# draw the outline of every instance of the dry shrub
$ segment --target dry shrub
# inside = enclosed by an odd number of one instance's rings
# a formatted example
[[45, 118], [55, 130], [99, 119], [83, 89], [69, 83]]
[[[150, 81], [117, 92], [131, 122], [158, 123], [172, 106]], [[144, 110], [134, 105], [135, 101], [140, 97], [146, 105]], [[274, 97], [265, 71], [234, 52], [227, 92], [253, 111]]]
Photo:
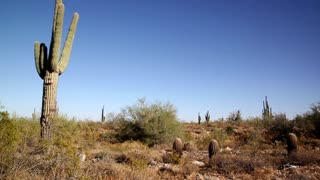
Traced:
[[290, 163], [297, 163], [299, 165], [305, 165], [316, 164], [320, 164], [320, 155], [319, 151], [307, 151], [300, 149], [299, 150], [299, 151], [295, 153], [288, 157], [290, 158], [288, 159]]
[[168, 152], [164, 154], [163, 154], [162, 158], [162, 162], [165, 163], [180, 164], [182, 161], [182, 159], [180, 155], [174, 152]]
[[120, 165], [112, 163], [108, 163], [101, 161], [97, 161], [99, 162], [88, 162], [81, 167], [81, 172], [80, 170], [79, 176], [83, 179], [120, 179], [124, 177], [125, 170], [124, 172], [123, 170], [124, 168]]
[[192, 141], [191, 141], [184, 143], [184, 145], [183, 150], [189, 152], [193, 152], [197, 151], [197, 148]]
[[86, 121], [88, 122], [78, 122], [78, 124], [80, 131], [81, 134], [80, 134], [82, 138], [80, 142], [80, 146], [86, 150], [93, 146], [98, 140], [100, 137], [100, 135], [98, 129], [99, 126], [103, 124], [102, 123], [98, 123], [92, 122]]
[[14, 165], [13, 160], [15, 157], [15, 153], [18, 147], [19, 142], [21, 139], [19, 135], [18, 129], [16, 121], [9, 118], [9, 114], [6, 112], [0, 112], [0, 176], [8, 173], [12, 170], [10, 170]]
[[146, 103], [145, 99], [140, 99], [136, 105], [126, 107], [118, 116], [119, 119], [114, 121], [119, 121], [119, 130], [116, 136], [119, 141], [122, 142], [130, 140], [140, 141], [146, 144], [151, 147], [156, 144], [167, 143], [172, 142], [174, 137], [183, 137], [184, 133], [180, 122], [178, 121], [175, 107], [170, 103], [163, 104], [159, 102], [160, 103]]
[[220, 174], [227, 175], [242, 173], [246, 173], [249, 174], [254, 172], [257, 167], [261, 167], [262, 166], [262, 162], [257, 161], [257, 160], [246, 157], [232, 156], [214, 156], [209, 162], [209, 166]]
[[157, 171], [153, 169], [149, 168], [143, 170], [139, 169], [135, 169], [131, 167], [126, 164], [111, 163], [107, 163], [103, 161], [99, 161], [97, 162], [88, 162], [84, 164], [83, 165], [79, 174], [78, 173], [78, 178], [81, 179], [104, 179], [108, 180], [121, 179], [131, 180], [142, 179], [149, 179], [151, 180], [156, 179], [160, 179], [160, 178]]
[[159, 157], [160, 155], [148, 148], [148, 146], [140, 142], [130, 141], [129, 141], [119, 144], [112, 144], [111, 150], [114, 151], [116, 150], [116, 152], [121, 154], [119, 154], [115, 156], [115, 160], [119, 163], [123, 163], [130, 166], [131, 168], [136, 169], [146, 169], [147, 167], [148, 162], [149, 162], [154, 159], [160, 159]]
[[212, 128], [210, 134], [209, 134], [203, 138], [197, 141], [196, 144], [198, 148], [198, 149], [203, 150], [208, 150], [208, 145], [211, 141], [212, 139], [216, 139], [220, 144], [221, 149], [223, 146], [224, 148], [224, 141], [228, 139], [228, 135], [227, 134], [223, 129], [219, 128]]

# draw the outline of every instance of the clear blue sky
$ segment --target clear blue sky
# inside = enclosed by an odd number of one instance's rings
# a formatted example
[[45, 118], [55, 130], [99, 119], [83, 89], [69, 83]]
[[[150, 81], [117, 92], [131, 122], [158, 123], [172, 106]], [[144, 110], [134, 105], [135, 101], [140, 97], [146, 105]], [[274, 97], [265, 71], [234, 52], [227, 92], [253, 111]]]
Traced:
[[[165, 102], [169, 101], [177, 107], [179, 119], [187, 121], [196, 121], [198, 111], [203, 115], [209, 110], [213, 119], [227, 117], [229, 113], [240, 109], [244, 117], [261, 115], [263, 98], [267, 95], [274, 112], [284, 112], [289, 117], [306, 112], [312, 103], [320, 102], [320, 0], [137, 0], [98, 0], [86, 1], [64, 0], [66, 12], [64, 22], [64, 38], [67, 32], [73, 12], [81, 14], [68, 68], [59, 78], [58, 101], [60, 112], [82, 119], [86, 118], [99, 120], [102, 105], [104, 104], [107, 112], [119, 112], [123, 107], [134, 104], [138, 98], [144, 97], [150, 102], [158, 101]], [[40, 112], [42, 93], [42, 81], [36, 72], [34, 60], [34, 42], [39, 41], [50, 44], [54, 0], [30, 0], [26, 1], [16, 0], [4, 0], [0, 7], [0, 52], [1, 56], [0, 85], [0, 101], [10, 113], [15, 112], [21, 116], [31, 116], [34, 106]]]

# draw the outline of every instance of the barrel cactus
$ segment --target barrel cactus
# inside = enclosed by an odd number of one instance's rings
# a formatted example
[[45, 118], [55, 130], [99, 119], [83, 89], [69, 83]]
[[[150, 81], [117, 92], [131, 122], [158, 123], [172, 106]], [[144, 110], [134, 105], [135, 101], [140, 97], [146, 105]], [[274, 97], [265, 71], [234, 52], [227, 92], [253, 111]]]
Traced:
[[211, 157], [215, 155], [219, 152], [219, 146], [218, 142], [214, 139], [212, 139], [209, 144], [208, 150], [209, 154], [209, 159], [213, 158]]
[[74, 13], [72, 21], [66, 39], [61, 55], [60, 53], [61, 41], [63, 25], [64, 9], [64, 5], [62, 0], [55, 0], [55, 9], [53, 21], [52, 35], [50, 44], [49, 55], [47, 55], [47, 46], [43, 43], [36, 41], [34, 45], [35, 63], [37, 72], [41, 79], [43, 79], [43, 85], [42, 108], [40, 121], [41, 127], [41, 137], [49, 140], [51, 139], [52, 123], [53, 119], [57, 114], [57, 104], [56, 99], [57, 93], [58, 77], [66, 70], [69, 60], [71, 52], [73, 42], [78, 22], [79, 17], [79, 13]]
[[287, 147], [288, 155], [290, 156], [296, 153], [298, 149], [298, 140], [297, 136], [293, 133], [289, 133], [287, 137]]
[[174, 142], [173, 143], [173, 150], [174, 152], [180, 154], [178, 155], [182, 155], [182, 150], [183, 152], [184, 145], [181, 139], [179, 138], [175, 138]]

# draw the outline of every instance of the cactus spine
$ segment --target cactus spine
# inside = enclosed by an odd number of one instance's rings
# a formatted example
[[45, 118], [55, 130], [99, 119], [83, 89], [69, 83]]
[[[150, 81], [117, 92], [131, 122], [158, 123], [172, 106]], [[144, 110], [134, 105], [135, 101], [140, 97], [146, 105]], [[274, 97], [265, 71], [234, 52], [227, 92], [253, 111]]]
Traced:
[[104, 109], [104, 105], [102, 109], [101, 122], [104, 122], [105, 120]]
[[71, 52], [73, 42], [78, 22], [79, 17], [79, 13], [74, 13], [73, 17], [61, 55], [60, 56], [60, 52], [62, 32], [64, 12], [64, 5], [62, 0], [55, 0], [55, 10], [54, 14], [53, 23], [52, 33], [50, 47], [49, 56], [47, 56], [47, 48], [45, 44], [37, 41], [35, 42], [34, 47], [35, 63], [37, 72], [41, 79], [43, 79], [43, 85], [42, 108], [40, 121], [41, 127], [41, 137], [49, 140], [51, 139], [52, 123], [53, 118], [57, 115], [57, 105], [56, 98], [57, 94], [58, 76], [62, 74], [65, 71], [68, 64]]
[[273, 117], [272, 114], [272, 109], [269, 105], [267, 98], [267, 96], [265, 96], [265, 101], [263, 101], [263, 105], [262, 114], [263, 119], [271, 119]]

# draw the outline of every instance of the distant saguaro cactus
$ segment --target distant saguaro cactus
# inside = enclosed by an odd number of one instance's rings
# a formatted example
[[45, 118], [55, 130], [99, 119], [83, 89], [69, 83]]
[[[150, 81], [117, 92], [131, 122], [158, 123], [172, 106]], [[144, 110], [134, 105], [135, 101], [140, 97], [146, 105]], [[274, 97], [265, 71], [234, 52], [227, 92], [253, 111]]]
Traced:
[[179, 138], [175, 138], [174, 142], [173, 143], [173, 148], [174, 152], [179, 153], [177, 154], [182, 155], [182, 150], [183, 152], [184, 145], [181, 139]]
[[218, 142], [214, 139], [212, 139], [209, 144], [208, 150], [209, 154], [209, 159], [211, 159], [213, 155], [216, 155], [219, 151], [219, 146]]
[[52, 123], [53, 119], [57, 114], [57, 105], [56, 98], [57, 94], [58, 76], [62, 74], [65, 70], [68, 64], [71, 52], [73, 42], [76, 30], [79, 17], [79, 13], [74, 13], [72, 21], [66, 39], [61, 55], [60, 53], [61, 41], [63, 25], [64, 9], [64, 5], [62, 0], [55, 0], [55, 9], [53, 21], [52, 35], [51, 40], [50, 47], [49, 56], [47, 56], [47, 48], [45, 44], [37, 41], [34, 45], [34, 49], [35, 61], [36, 69], [41, 79], [43, 79], [43, 85], [42, 108], [40, 121], [41, 127], [41, 137], [49, 140], [51, 139]]
[[208, 110], [205, 116], [205, 119], [208, 124], [210, 121], [210, 115]]
[[290, 156], [295, 153], [297, 152], [298, 148], [298, 140], [297, 136], [293, 133], [289, 133], [287, 137], [287, 146], [288, 156]]
[[101, 122], [104, 122], [105, 120], [104, 109], [104, 105], [102, 109]]
[[32, 114], [32, 120], [34, 120], [35, 122], [36, 118], [36, 108], [34, 108], [34, 112]]
[[201, 117], [199, 112], [198, 114], [198, 124], [202, 123], [201, 122]]
[[263, 101], [263, 105], [262, 114], [263, 119], [271, 119], [273, 117], [272, 113], [272, 109], [269, 105], [267, 98], [267, 96], [265, 96], [265, 101]]

